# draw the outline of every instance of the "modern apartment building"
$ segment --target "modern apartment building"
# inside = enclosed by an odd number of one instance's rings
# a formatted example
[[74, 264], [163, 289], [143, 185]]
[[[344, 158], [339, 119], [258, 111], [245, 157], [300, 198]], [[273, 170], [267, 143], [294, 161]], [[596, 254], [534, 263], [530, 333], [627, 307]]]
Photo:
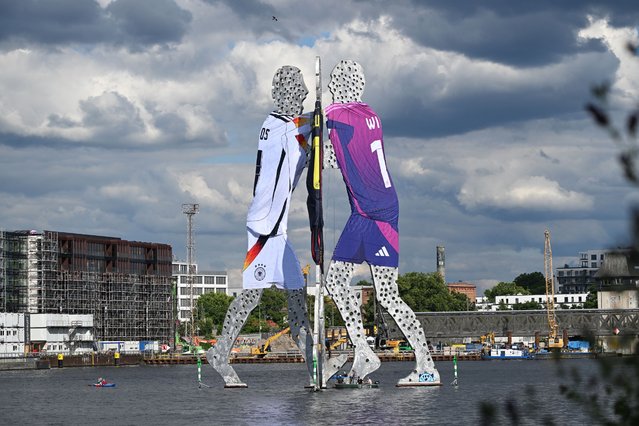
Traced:
[[[191, 317], [191, 302], [193, 302], [193, 307], [197, 307], [197, 300], [201, 295], [214, 292], [228, 294], [228, 275], [226, 271], [198, 271], [198, 264], [191, 264], [193, 270], [191, 276], [193, 280], [192, 287], [189, 281], [188, 263], [181, 261], [173, 261], [173, 275], [177, 282], [177, 292], [178, 318], [180, 322], [190, 321]], [[191, 298], [191, 287], [193, 290]]]
[[172, 336], [172, 280], [171, 273], [172, 251], [171, 246], [166, 244], [128, 241], [115, 237], [89, 235], [50, 231], [0, 231], [0, 311], [20, 313], [93, 314], [94, 335], [99, 340], [155, 340], [168, 343]]
[[590, 251], [580, 252], [578, 258], [570, 265], [566, 264], [562, 267], [556, 267], [556, 279], [558, 287], [557, 292], [563, 294], [567, 294], [586, 293], [591, 285], [596, 284], [596, 276], [597, 272], [604, 262], [607, 250], [588, 250]]

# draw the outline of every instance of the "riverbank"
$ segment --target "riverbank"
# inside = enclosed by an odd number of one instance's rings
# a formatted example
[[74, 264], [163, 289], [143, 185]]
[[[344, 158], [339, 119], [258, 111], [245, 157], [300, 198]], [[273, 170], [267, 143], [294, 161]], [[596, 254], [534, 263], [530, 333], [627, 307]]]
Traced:
[[[87, 353], [79, 355], [66, 355], [59, 359], [58, 355], [42, 355], [38, 357], [31, 357], [0, 359], [0, 370], [25, 370], [59, 368], [84, 367], [132, 366], [141, 365], [173, 365], [196, 364], [198, 359], [196, 355], [167, 354]], [[298, 352], [271, 352], [263, 357], [246, 354], [232, 354], [229, 360], [231, 364], [271, 364], [304, 363], [303, 357]], [[596, 358], [622, 356], [615, 353], [589, 353], [563, 352], [558, 354], [537, 354], [531, 359], [542, 360], [553, 359]], [[480, 352], [461, 353], [432, 353], [432, 358], [436, 362], [452, 361], [456, 355], [458, 361], [478, 361], [482, 360]], [[413, 352], [397, 352], [382, 351], [376, 352], [381, 362], [409, 362], [415, 359]], [[332, 355], [343, 353], [349, 354], [348, 363], [353, 361], [352, 352], [337, 352], [333, 351]], [[199, 358], [204, 364], [209, 363], [203, 353]]]

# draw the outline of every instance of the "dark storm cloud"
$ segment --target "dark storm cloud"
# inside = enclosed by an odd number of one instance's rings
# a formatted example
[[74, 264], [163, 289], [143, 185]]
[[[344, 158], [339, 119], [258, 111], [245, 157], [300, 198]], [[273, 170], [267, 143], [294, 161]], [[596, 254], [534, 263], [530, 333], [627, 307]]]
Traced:
[[115, 23], [119, 33], [124, 43], [142, 46], [175, 42], [179, 41], [186, 32], [192, 17], [191, 13], [182, 9], [172, 0], [118, 0], [109, 4], [106, 9]]
[[179, 41], [187, 31], [192, 17], [190, 12], [183, 10], [172, 0], [115, 0], [103, 10], [96, 1], [84, 0], [1, 0], [0, 5], [0, 44], [11, 47], [32, 43], [52, 46], [70, 43], [90, 44], [99, 43], [125, 45], [133, 49], [148, 45], [165, 44]]
[[162, 131], [164, 135], [170, 138], [180, 138], [184, 139], [188, 130], [188, 126], [184, 119], [178, 115], [173, 113], [165, 113], [154, 116], [154, 124], [158, 129]]
[[587, 24], [587, 15], [598, 17], [609, 16], [613, 25], [635, 25], [639, 16], [639, 10], [636, 6], [636, 2], [624, 1], [606, 3], [591, 1], [554, 1], [514, 2], [506, 0], [483, 2], [467, 0], [452, 2], [426, 2], [413, 0], [388, 9], [388, 13], [393, 17], [395, 28], [420, 44], [438, 49], [458, 52], [473, 58], [480, 58], [511, 65], [530, 66], [550, 63], [565, 55], [582, 51], [605, 50], [598, 41], [579, 43], [576, 39], [576, 33]]
[[[317, 35], [318, 28], [323, 27], [321, 23], [331, 11], [323, 7], [323, 2], [309, 2], [298, 8], [288, 6], [278, 9], [259, 0], [201, 0], [205, 3], [215, 6], [223, 5], [229, 9], [238, 19], [246, 33], [251, 33], [261, 37], [278, 37], [293, 42], [310, 44]], [[219, 22], [220, 27], [225, 27], [229, 23]]]
[[[429, 137], [463, 133], [492, 126], [505, 125], [523, 120], [540, 119], [572, 114], [583, 114], [583, 106], [590, 95], [590, 88], [593, 82], [605, 81], [613, 78], [618, 65], [617, 59], [611, 56], [602, 56], [601, 60], [584, 62], [582, 66], [573, 66], [561, 71], [547, 81], [540, 78], [536, 82], [517, 87], [508, 88], [508, 82], [504, 82], [504, 88], [488, 88], [435, 100], [425, 93], [413, 90], [401, 94], [397, 103], [380, 102], [379, 112], [384, 122], [385, 134], [395, 136]], [[371, 94], [374, 100], [379, 94]], [[399, 94], [402, 89], [401, 84], [398, 89]]]
[[140, 113], [137, 107], [130, 102], [127, 98], [115, 92], [106, 92], [99, 96], [91, 97], [86, 100], [80, 102], [80, 109], [84, 112], [83, 123], [84, 127], [95, 129], [98, 135], [114, 137], [119, 139], [133, 133], [144, 131], [144, 123], [140, 117]]
[[[279, 11], [270, 5], [258, 0], [202, 0], [206, 3], [213, 5], [217, 5], [221, 4], [225, 5], [233, 11], [236, 15], [244, 17], [255, 17], [264, 18], [269, 21], [272, 20], [272, 16], [277, 16]], [[285, 12], [285, 10], [281, 10], [281, 12]]]

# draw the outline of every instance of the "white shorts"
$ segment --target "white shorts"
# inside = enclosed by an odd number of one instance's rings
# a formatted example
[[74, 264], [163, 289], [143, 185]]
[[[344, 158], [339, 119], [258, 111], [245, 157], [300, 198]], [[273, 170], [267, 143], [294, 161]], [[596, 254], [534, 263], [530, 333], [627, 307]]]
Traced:
[[243, 289], [268, 288], [274, 285], [280, 289], [295, 290], [304, 288], [304, 280], [299, 262], [291, 246], [288, 242], [285, 234], [269, 237], [264, 243], [258, 242], [259, 235], [248, 230], [248, 251], [243, 272]]

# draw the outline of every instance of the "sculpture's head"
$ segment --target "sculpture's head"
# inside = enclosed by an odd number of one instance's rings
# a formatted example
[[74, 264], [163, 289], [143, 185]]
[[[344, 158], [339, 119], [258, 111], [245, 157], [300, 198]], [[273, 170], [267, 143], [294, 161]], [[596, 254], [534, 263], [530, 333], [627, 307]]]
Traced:
[[341, 60], [334, 68], [331, 73], [331, 78], [328, 87], [333, 96], [333, 102], [339, 103], [356, 102], [361, 102], [361, 97], [363, 93], [365, 84], [365, 79], [362, 67], [356, 62], [352, 60]]
[[276, 72], [273, 78], [272, 89], [272, 96], [277, 112], [289, 115], [300, 115], [303, 109], [303, 102], [309, 92], [304, 82], [302, 74], [299, 68], [287, 65], [279, 68]]

